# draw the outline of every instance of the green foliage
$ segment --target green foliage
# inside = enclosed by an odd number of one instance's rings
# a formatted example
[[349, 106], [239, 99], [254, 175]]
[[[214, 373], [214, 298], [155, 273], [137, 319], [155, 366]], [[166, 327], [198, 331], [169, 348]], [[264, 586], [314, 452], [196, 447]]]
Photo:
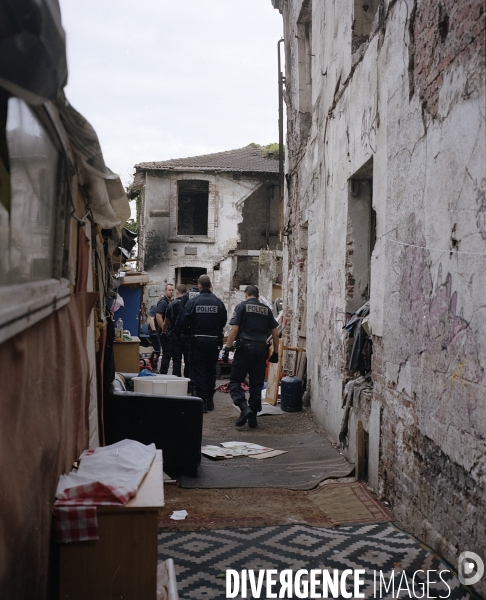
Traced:
[[[263, 157], [271, 159], [278, 160], [279, 156], [279, 143], [271, 143], [266, 145], [262, 145], [255, 143], [251, 143], [246, 147], [251, 147], [263, 150]], [[285, 145], [284, 147], [284, 154], [285, 152]]]
[[139, 224], [137, 220], [131, 218], [125, 223], [125, 227], [129, 230], [134, 233], [139, 234]]

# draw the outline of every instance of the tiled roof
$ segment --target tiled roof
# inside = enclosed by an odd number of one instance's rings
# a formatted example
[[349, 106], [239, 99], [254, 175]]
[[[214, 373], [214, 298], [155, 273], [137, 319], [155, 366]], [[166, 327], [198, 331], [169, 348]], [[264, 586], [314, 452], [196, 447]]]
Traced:
[[137, 171], [144, 170], [166, 170], [189, 171], [201, 171], [210, 170], [232, 172], [246, 172], [279, 173], [279, 164], [278, 160], [264, 157], [261, 149], [249, 146], [243, 148], [222, 152], [185, 158], [175, 159], [157, 162], [146, 162], [135, 165]]

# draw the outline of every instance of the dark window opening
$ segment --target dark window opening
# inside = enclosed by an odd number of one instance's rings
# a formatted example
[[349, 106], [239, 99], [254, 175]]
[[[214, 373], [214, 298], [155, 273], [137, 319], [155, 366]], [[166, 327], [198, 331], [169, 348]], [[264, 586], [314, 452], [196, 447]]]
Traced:
[[207, 268], [189, 267], [183, 267], [177, 270], [177, 284], [185, 284], [187, 287], [197, 285], [198, 278], [202, 275], [207, 274]]
[[191, 180], [178, 181], [178, 218], [177, 235], [201, 235], [206, 236], [208, 232], [208, 213], [209, 185], [209, 181]]
[[353, 29], [352, 40], [352, 53], [356, 52], [360, 46], [368, 41], [377, 9], [379, 4], [379, 0], [354, 0], [354, 7]]
[[376, 213], [372, 207], [373, 185], [373, 159], [370, 159], [349, 181], [347, 242], [346, 247], [346, 294], [347, 298], [346, 311], [352, 313], [356, 310], [365, 302], [370, 299], [370, 281], [371, 259], [376, 239]]
[[259, 267], [257, 257], [241, 256], [237, 256], [237, 266], [233, 280], [233, 288], [238, 290], [241, 286], [252, 285], [258, 285]]
[[371, 158], [354, 175], [349, 181], [348, 192], [348, 200], [345, 271], [346, 279], [346, 311], [348, 315], [347, 328], [349, 333], [347, 349], [348, 355], [346, 359], [349, 371], [365, 374], [371, 372], [372, 346], [372, 340], [369, 334], [368, 316], [370, 311], [369, 302], [371, 298], [371, 259], [376, 239], [376, 214], [373, 208], [373, 159]]
[[357, 479], [363, 481], [368, 481], [369, 446], [369, 433], [364, 429], [362, 421], [359, 420], [357, 430], [357, 438], [356, 461], [356, 472], [355, 474]]

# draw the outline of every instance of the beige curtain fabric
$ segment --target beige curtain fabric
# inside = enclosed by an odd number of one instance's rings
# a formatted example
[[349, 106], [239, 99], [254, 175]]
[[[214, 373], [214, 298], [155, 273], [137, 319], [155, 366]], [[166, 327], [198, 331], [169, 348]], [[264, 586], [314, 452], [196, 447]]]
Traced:
[[[98, 298], [98, 293], [87, 293], [74, 294], [69, 304], [0, 346], [0, 380], [1, 384], [0, 421], [2, 428], [0, 439], [0, 485], [1, 495], [0, 526], [0, 594], [2, 598], [29, 600], [43, 600], [47, 598], [49, 551], [52, 509], [57, 484], [60, 474], [69, 471], [73, 462], [88, 445], [89, 367], [86, 347], [87, 325], [91, 310]], [[11, 375], [22, 373], [21, 377]]]

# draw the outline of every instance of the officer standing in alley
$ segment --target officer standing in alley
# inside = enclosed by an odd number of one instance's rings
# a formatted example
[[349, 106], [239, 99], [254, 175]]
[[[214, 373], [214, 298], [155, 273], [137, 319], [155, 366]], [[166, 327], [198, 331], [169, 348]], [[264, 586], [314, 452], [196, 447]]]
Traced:
[[177, 326], [178, 319], [182, 306], [182, 298], [187, 290], [185, 284], [180, 284], [176, 286], [176, 298], [171, 302], [167, 308], [162, 330], [162, 334], [170, 334], [170, 338], [172, 361], [172, 374], [179, 377], [182, 376], [182, 357], [184, 354], [184, 376], [188, 377], [188, 366], [182, 342], [180, 333]]
[[[245, 300], [236, 306], [230, 322], [231, 327], [223, 354], [223, 362], [228, 362], [228, 356], [234, 341], [236, 348], [231, 369], [229, 388], [233, 403], [240, 408], [241, 414], [236, 422], [236, 426], [242, 426], [248, 421], [249, 427], [253, 428], [257, 427], [257, 413], [261, 411], [261, 393], [264, 381], [268, 352], [266, 344], [269, 332], [271, 333], [274, 352], [270, 358], [270, 362], [278, 362], [278, 354], [275, 350], [279, 344], [278, 326], [271, 309], [259, 301], [259, 292], [258, 287], [250, 285], [245, 288]], [[249, 374], [249, 406], [241, 385]]]
[[160, 329], [156, 319], [156, 314], [158, 302], [164, 299], [164, 294], [161, 294], [158, 298], [157, 304], [155, 304], [150, 308], [149, 313], [148, 322], [149, 326], [150, 342], [152, 346], [153, 350], [151, 357], [152, 372], [158, 373], [158, 363], [160, 355], [161, 350], [160, 339]]
[[171, 348], [170, 339], [167, 334], [162, 333], [164, 320], [166, 316], [167, 309], [172, 300], [174, 290], [174, 286], [170, 284], [165, 285], [164, 297], [157, 303], [156, 310], [156, 320], [160, 330], [160, 343], [162, 355], [160, 370], [160, 374], [167, 374], [170, 365], [171, 357]]
[[184, 313], [184, 309], [188, 301], [197, 297], [201, 293], [197, 284], [184, 293], [180, 301], [180, 309], [178, 318], [174, 325], [175, 329], [179, 334], [184, 356], [184, 361], [185, 365], [184, 370], [184, 376], [190, 379], [189, 390], [190, 394], [194, 392], [194, 379], [192, 374], [191, 361], [191, 340], [189, 335], [183, 332], [181, 325], [181, 319]]
[[199, 295], [188, 301], [181, 316], [181, 329], [183, 333], [189, 332], [191, 339], [191, 370], [197, 396], [203, 399], [204, 412], [214, 410], [214, 397], [216, 378], [216, 365], [223, 340], [223, 330], [227, 320], [227, 312], [224, 303], [211, 292], [211, 281], [207, 275], [201, 275], [198, 280]]

